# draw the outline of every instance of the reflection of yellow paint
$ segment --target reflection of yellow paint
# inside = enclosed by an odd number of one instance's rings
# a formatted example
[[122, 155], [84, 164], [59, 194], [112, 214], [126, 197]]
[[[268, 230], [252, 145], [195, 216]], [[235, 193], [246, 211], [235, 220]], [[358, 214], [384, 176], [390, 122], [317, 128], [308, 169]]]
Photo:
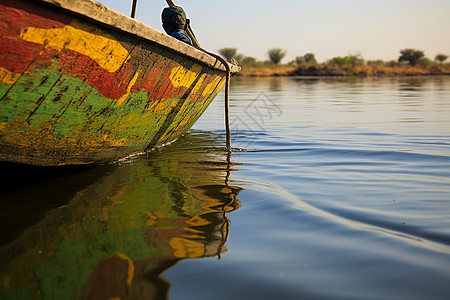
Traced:
[[116, 72], [129, 58], [129, 53], [115, 38], [94, 27], [88, 26], [75, 20], [70, 24], [61, 28], [55, 28], [47, 29], [32, 27], [25, 28], [21, 33], [21, 37], [23, 40], [40, 44], [44, 44], [46, 48], [55, 48], [60, 51], [66, 48], [88, 56], [94, 60], [102, 67], [110, 72]]
[[127, 261], [128, 263], [128, 267], [127, 284], [129, 286], [131, 286], [134, 274], [134, 271], [135, 269], [133, 261], [127, 256], [125, 254], [119, 253], [118, 252], [118, 256], [122, 259]]
[[171, 82], [174, 87], [190, 87], [195, 80], [202, 68], [199, 64], [194, 64], [190, 70], [187, 69], [181, 66], [173, 68], [171, 72], [170, 77]]
[[144, 214], [148, 217], [147, 224], [147, 226], [154, 226], [158, 221], [163, 220], [166, 218], [166, 215], [164, 211], [159, 211], [155, 212], [148, 212]]
[[5, 276], [0, 278], [0, 284], [1, 282], [0, 286], [2, 287], [3, 291], [6, 291], [12, 288], [10, 281], [11, 281], [10, 277]]
[[133, 77], [128, 85], [126, 92], [118, 101], [116, 105], [119, 106], [126, 100], [130, 93], [132, 87], [133, 87], [137, 80], [138, 79], [139, 71], [135, 73], [134, 77]]
[[0, 81], [1, 83], [10, 84], [14, 84], [19, 78], [21, 74], [12, 72], [4, 68], [0, 67]]
[[196, 215], [196, 216], [190, 218], [186, 223], [193, 227], [198, 226], [205, 226], [211, 224], [211, 222], [205, 219], [201, 216], [200, 215]]
[[184, 238], [178, 237], [174, 237], [170, 240], [170, 244], [175, 251], [174, 255], [179, 258], [197, 258], [201, 257], [205, 255], [205, 245], [200, 242], [195, 241]]

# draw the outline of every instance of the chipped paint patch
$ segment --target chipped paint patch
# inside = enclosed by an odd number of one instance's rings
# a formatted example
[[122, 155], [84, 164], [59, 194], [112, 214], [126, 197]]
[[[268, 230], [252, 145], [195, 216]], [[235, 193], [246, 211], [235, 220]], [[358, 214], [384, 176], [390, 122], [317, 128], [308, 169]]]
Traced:
[[48, 29], [32, 27], [28, 27], [22, 30], [20, 36], [23, 40], [39, 44], [43, 44], [46, 48], [55, 48], [59, 50], [68, 49], [85, 55], [93, 59], [103, 68], [110, 72], [116, 72], [129, 58], [129, 53], [114, 37], [104, 33], [99, 29], [92, 26], [87, 26], [74, 19], [71, 24], [61, 28], [54, 28]]
[[214, 82], [209, 83], [203, 91], [202, 95], [204, 96], [208, 96], [212, 93], [213, 93], [217, 86], [219, 85], [219, 91], [223, 87], [225, 83], [225, 79], [224, 79], [220, 77], [216, 77], [213, 81]]
[[194, 64], [191, 69], [187, 69], [182, 66], [180, 66], [173, 68], [171, 72], [170, 77], [171, 82], [174, 87], [185, 87], [187, 88], [191, 86], [200, 72], [201, 72], [202, 68], [199, 64]]
[[14, 84], [19, 78], [21, 74], [15, 73], [8, 70], [2, 67], [0, 67], [0, 81], [1, 83], [10, 84]]
[[116, 105], [119, 106], [127, 99], [130, 93], [131, 89], [135, 84], [137, 80], [139, 75], [139, 71], [137, 71], [134, 76], [131, 80], [127, 87], [125, 94], [119, 99]]

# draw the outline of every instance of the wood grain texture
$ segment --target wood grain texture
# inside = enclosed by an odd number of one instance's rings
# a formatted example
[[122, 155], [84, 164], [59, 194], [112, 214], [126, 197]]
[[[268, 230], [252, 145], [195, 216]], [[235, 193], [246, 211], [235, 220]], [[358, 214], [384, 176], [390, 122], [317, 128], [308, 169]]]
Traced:
[[[109, 162], [171, 142], [186, 133], [215, 97], [224, 84], [225, 72], [207, 62], [202, 62], [187, 55], [181, 55], [180, 49], [172, 49], [152, 40], [138, 39], [132, 34], [80, 18], [50, 5], [42, 5], [42, 1], [6, 0], [0, 4], [1, 19], [0, 28], [1, 38], [0, 77], [0, 160], [40, 165], [84, 164]], [[98, 8], [98, 12], [109, 13], [103, 6], [96, 4], [89, 9]], [[92, 1], [83, 0], [75, 3], [93, 4]]]

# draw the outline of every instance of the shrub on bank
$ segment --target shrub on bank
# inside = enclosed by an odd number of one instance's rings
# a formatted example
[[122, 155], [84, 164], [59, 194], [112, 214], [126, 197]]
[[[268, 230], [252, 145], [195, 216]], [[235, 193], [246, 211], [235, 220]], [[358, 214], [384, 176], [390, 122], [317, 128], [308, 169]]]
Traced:
[[[423, 51], [412, 49], [402, 49], [399, 59], [390, 61], [376, 60], [365, 61], [362, 56], [358, 54], [332, 58], [323, 63], [318, 63], [313, 53], [307, 53], [302, 56], [298, 56], [292, 61], [287, 64], [280, 64], [279, 59], [273, 60], [259, 61], [252, 57], [248, 57], [241, 54], [234, 55], [242, 67], [242, 71], [237, 76], [400, 76], [404, 75], [408, 76], [417, 75], [450, 75], [450, 63], [445, 63], [448, 57], [443, 54], [437, 54], [434, 62], [423, 55]], [[275, 48], [270, 50], [277, 50], [283, 56], [286, 52], [281, 49]]]

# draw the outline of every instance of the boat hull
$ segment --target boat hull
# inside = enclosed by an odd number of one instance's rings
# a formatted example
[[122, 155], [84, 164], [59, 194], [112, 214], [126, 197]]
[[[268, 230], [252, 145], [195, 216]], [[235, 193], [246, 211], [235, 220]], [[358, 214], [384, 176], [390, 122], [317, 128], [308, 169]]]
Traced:
[[[110, 162], [169, 143], [186, 133], [209, 105], [225, 83], [225, 70], [183, 53], [183, 49], [192, 48], [159, 33], [151, 33], [163, 40], [149, 39], [60, 8], [42, 1], [6, 0], [0, 4], [0, 44], [0, 160], [37, 165], [93, 164]], [[93, 10], [106, 8], [91, 1], [82, 0]], [[127, 24], [132, 24], [132, 20], [122, 15]]]

